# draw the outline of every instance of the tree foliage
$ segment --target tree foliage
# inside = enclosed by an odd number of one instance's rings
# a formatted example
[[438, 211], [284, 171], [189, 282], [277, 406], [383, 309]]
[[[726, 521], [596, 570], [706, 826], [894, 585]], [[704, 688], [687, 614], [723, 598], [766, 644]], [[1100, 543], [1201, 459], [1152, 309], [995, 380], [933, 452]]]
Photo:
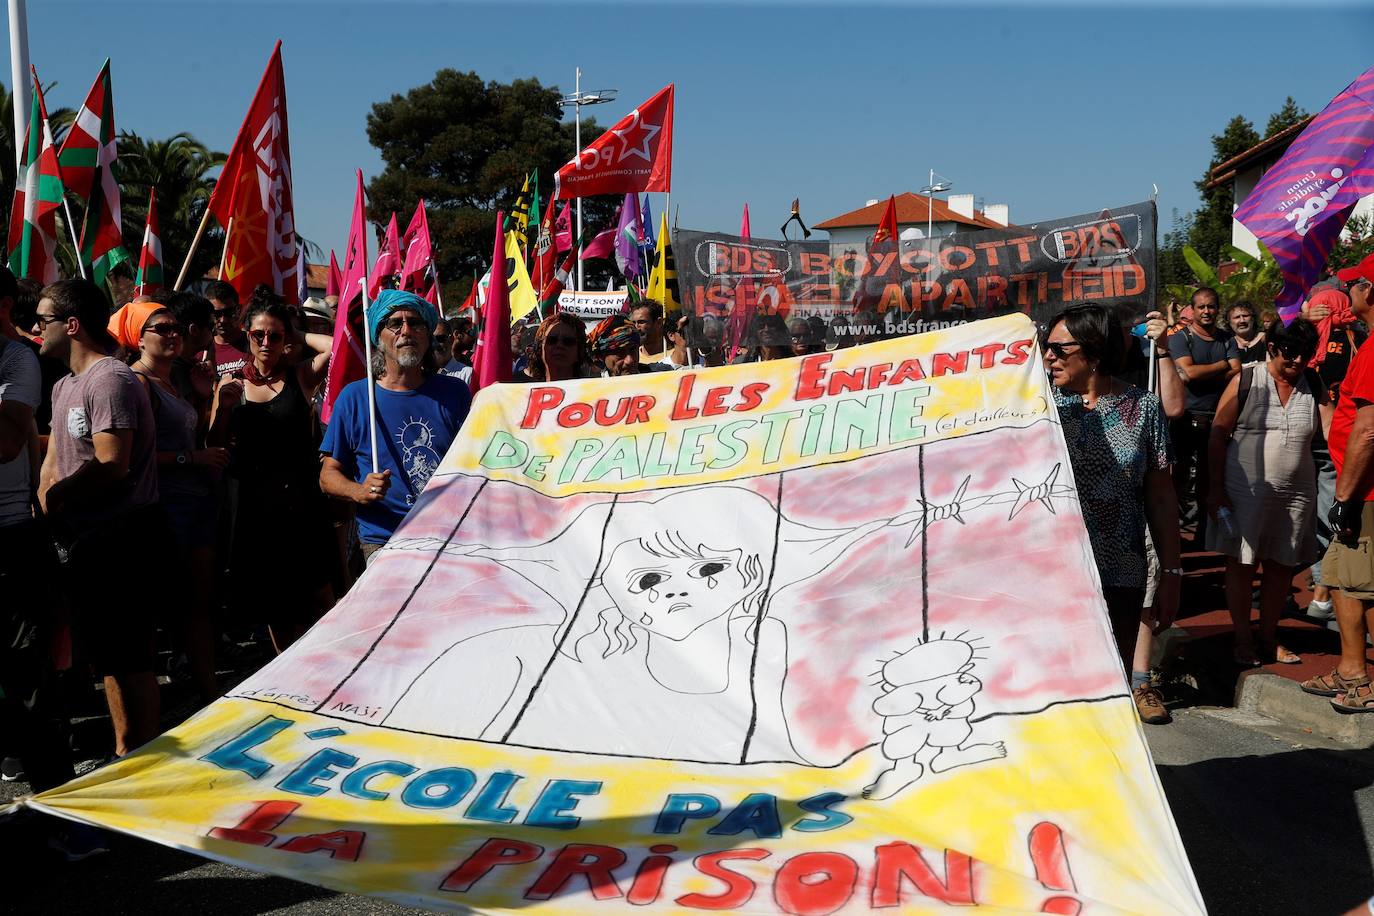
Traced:
[[1230, 120], [1221, 133], [1212, 137], [1213, 155], [1202, 176], [1195, 184], [1202, 198], [1202, 205], [1193, 215], [1188, 241], [1190, 245], [1207, 263], [1215, 265], [1219, 262], [1224, 247], [1232, 241], [1232, 216], [1235, 204], [1232, 185], [1229, 181], [1209, 189], [1213, 169], [1257, 144], [1261, 139], [1251, 122], [1239, 114]]
[[[575, 152], [573, 124], [563, 122], [559, 90], [532, 79], [486, 83], [475, 73], [443, 69], [428, 83], [373, 105], [367, 120], [368, 138], [382, 155], [385, 169], [368, 184], [369, 218], [380, 230], [395, 211], [403, 229], [419, 198], [426, 200], [438, 272], [444, 283], [445, 301], [457, 303], [466, 295], [474, 274], [485, 270], [492, 255], [495, 210], [512, 206], [527, 172], [539, 169], [542, 202], [552, 194], [553, 175]], [[609, 223], [616, 201], [588, 198], [584, 203], [584, 221], [588, 227], [604, 228]], [[584, 144], [602, 132], [594, 120], [584, 116], [582, 128]], [[541, 215], [531, 214], [531, 223], [536, 225]]]
[[[207, 174], [225, 163], [225, 154], [212, 151], [189, 134], [180, 132], [165, 140], [145, 139], [132, 132], [121, 132], [118, 141], [118, 176], [121, 186], [121, 209], [124, 242], [136, 265], [146, 220], [150, 190], [156, 188], [161, 241], [169, 285], [175, 280], [216, 183]], [[223, 232], [212, 220], [191, 264], [188, 281], [202, 276], [217, 264], [223, 243]]]
[[1272, 136], [1307, 118], [1309, 113], [1297, 105], [1293, 97], [1288, 96], [1279, 111], [1270, 116], [1266, 127], [1265, 138]]

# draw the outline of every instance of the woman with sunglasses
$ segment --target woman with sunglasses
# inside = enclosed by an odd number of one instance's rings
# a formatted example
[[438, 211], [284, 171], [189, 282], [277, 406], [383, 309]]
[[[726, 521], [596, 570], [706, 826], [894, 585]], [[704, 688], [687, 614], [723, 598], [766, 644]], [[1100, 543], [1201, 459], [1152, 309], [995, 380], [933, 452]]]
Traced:
[[[1068, 307], [1050, 320], [1044, 342], [1044, 357], [1064, 435], [1113, 631], [1125, 670], [1130, 672], [1132, 695], [1142, 721], [1153, 724], [1170, 721], [1161, 696], [1148, 679], [1151, 634], [1171, 624], [1178, 607], [1181, 577], [1177, 504], [1170, 474], [1172, 459], [1166, 422], [1159, 397], [1115, 378], [1124, 364], [1126, 338], [1114, 312], [1096, 304]], [[1147, 525], [1163, 570], [1150, 621], [1143, 618], [1147, 573], [1145, 538]]]
[[[1277, 626], [1297, 566], [1318, 558], [1315, 521], [1316, 471], [1311, 445], [1330, 428], [1331, 408], [1323, 385], [1309, 366], [1318, 346], [1319, 332], [1312, 323], [1299, 317], [1286, 326], [1275, 320], [1266, 331], [1268, 362], [1246, 366], [1222, 393], [1210, 435], [1209, 452], [1211, 479], [1217, 483], [1209, 493], [1207, 510], [1214, 523], [1207, 528], [1207, 548], [1227, 556], [1225, 587], [1234, 630], [1234, 660], [1245, 667], [1268, 662], [1297, 665], [1302, 659], [1277, 642]], [[1250, 631], [1252, 585], [1260, 566], [1259, 654]]]
[[586, 339], [585, 326], [581, 319], [567, 312], [558, 312], [544, 319], [539, 325], [535, 335], [533, 354], [527, 363], [512, 379], [516, 382], [555, 382], [587, 377], [587, 369], [591, 361]]
[[[325, 376], [329, 355], [327, 350], [294, 362], [285, 357], [295, 338], [291, 311], [272, 290], [260, 285], [248, 303], [244, 320], [250, 356], [244, 367], [220, 379], [212, 415], [209, 441], [229, 448], [230, 504], [229, 584], [243, 607], [257, 607], [268, 626], [275, 650], [281, 652], [333, 604], [332, 576], [338, 553], [329, 519], [326, 500], [319, 486], [318, 437], [310, 397]], [[293, 574], [263, 578], [264, 563], [275, 563], [284, 549], [292, 551]]]
[[111, 319], [109, 328], [131, 358], [130, 367], [147, 392], [154, 416], [157, 457], [159, 502], [165, 512], [181, 562], [177, 566], [186, 576], [177, 586], [187, 597], [185, 613], [169, 626], [189, 663], [191, 676], [202, 703], [209, 703], [219, 695], [214, 662], [214, 634], [210, 611], [217, 515], [216, 481], [228, 463], [228, 451], [218, 447], [200, 448], [204, 433], [198, 408], [181, 396], [172, 379], [173, 365], [185, 347], [185, 329], [170, 310], [156, 302], [142, 301], [123, 306]]

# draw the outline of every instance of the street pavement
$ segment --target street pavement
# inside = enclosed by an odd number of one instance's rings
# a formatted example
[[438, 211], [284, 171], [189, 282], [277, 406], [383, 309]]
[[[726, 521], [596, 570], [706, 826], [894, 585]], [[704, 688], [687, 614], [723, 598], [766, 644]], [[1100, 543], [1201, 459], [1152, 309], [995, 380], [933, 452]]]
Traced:
[[[1173, 725], [1149, 727], [1147, 736], [1182, 837], [1209, 911], [1215, 916], [1268, 914], [1336, 916], [1374, 893], [1374, 863], [1367, 838], [1374, 837], [1374, 749], [1351, 746], [1267, 719], [1228, 708], [1177, 709]], [[0, 834], [7, 880], [0, 913], [194, 914], [198, 916], [261, 914], [317, 916], [324, 914], [400, 914], [420, 911], [227, 866], [129, 837], [112, 835], [112, 852], [69, 866], [30, 850], [7, 848]], [[0, 783], [0, 799], [8, 800], [28, 788], [21, 783]]]

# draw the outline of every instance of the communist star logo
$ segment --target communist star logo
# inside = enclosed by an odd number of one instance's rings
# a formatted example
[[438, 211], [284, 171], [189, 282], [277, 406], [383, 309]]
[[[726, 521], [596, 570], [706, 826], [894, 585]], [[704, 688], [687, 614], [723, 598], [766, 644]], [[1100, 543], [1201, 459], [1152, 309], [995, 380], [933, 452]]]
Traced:
[[650, 143], [662, 127], [645, 123], [641, 117], [638, 109], [634, 109], [630, 114], [628, 124], [622, 129], [616, 129], [611, 132], [621, 139], [623, 145], [616, 162], [622, 161], [631, 156], [639, 156], [647, 162], [652, 162]]

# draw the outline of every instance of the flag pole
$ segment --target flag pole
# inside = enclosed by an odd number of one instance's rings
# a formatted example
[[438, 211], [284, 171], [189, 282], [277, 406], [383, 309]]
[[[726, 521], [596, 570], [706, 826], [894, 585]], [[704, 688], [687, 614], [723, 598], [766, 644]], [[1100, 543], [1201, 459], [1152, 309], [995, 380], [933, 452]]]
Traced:
[[64, 192], [63, 197], [63, 206], [65, 215], [65, 219], [74, 248], [76, 260], [80, 276], [83, 280], [87, 278], [80, 245], [75, 234], [74, 225], [71, 214], [69, 203]]
[[367, 312], [369, 305], [368, 292], [368, 279], [366, 273], [360, 281], [363, 308], [362, 312], [365, 352], [365, 374], [369, 414], [369, 425], [372, 473], [379, 473], [378, 461], [376, 415], [374, 384], [371, 372], [372, 364], [372, 355], [371, 332], [368, 325]]
[[16, 166], [22, 163], [24, 139], [27, 131], [31, 102], [31, 90], [28, 77], [30, 66], [28, 48], [26, 5], [25, 0], [8, 0], [8, 8], [13, 96], [12, 100], [16, 162]]
[[218, 278], [222, 282], [227, 258], [227, 250], [231, 235], [234, 222], [234, 217], [231, 216], [226, 227], [224, 244], [219, 269]]
[[192, 241], [173, 288], [173, 292], [180, 291], [190, 267], [193, 258], [206, 231], [211, 214], [207, 207]]

